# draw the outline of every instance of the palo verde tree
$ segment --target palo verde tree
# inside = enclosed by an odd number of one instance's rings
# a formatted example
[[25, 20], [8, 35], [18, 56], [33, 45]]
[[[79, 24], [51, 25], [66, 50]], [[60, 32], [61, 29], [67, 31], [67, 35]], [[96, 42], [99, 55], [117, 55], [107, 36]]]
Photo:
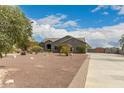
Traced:
[[5, 34], [1, 34], [0, 32], [0, 56], [2, 59], [2, 53], [8, 54], [6, 53], [12, 48], [11, 41], [10, 41], [8, 36]]
[[22, 44], [21, 40], [22, 41], [28, 40], [29, 37], [31, 37], [32, 31], [31, 33], [32, 29], [31, 22], [27, 19], [23, 12], [16, 6], [7, 6], [1, 5], [0, 8], [0, 54], [2, 58], [2, 53], [7, 53], [9, 50], [13, 45], [18, 44], [23, 45], [19, 43], [21, 42]]

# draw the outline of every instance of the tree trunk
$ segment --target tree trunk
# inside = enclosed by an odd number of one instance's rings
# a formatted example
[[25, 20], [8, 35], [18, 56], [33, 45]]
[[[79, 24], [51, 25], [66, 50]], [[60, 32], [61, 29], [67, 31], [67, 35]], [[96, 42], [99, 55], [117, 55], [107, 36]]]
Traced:
[[0, 53], [0, 58], [3, 58], [2, 53]]
[[5, 53], [5, 58], [7, 55], [7, 53]]

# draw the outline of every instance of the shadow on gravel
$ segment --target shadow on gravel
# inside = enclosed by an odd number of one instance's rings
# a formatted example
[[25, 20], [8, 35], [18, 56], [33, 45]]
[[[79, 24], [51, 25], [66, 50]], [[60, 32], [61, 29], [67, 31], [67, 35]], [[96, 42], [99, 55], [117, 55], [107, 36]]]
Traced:
[[6, 66], [0, 66], [0, 69], [2, 69], [6, 68]]

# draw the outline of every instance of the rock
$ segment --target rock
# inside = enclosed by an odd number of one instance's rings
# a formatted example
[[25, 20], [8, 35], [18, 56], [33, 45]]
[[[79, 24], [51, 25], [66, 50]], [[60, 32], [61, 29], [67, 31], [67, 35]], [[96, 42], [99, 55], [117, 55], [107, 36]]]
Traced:
[[70, 56], [73, 56], [73, 53], [70, 53]]
[[31, 60], [35, 59], [33, 58], [35, 57], [30, 57]]
[[13, 84], [14, 82], [14, 80], [12, 79], [8, 80], [4, 83], [7, 84]]
[[14, 58], [16, 58], [16, 55], [13, 55]]
[[6, 75], [7, 75], [8, 71], [4, 69], [0, 69], [0, 87], [4, 86], [3, 85], [4, 80]]
[[36, 67], [40, 68], [44, 68], [44, 66], [42, 65], [36, 65]]

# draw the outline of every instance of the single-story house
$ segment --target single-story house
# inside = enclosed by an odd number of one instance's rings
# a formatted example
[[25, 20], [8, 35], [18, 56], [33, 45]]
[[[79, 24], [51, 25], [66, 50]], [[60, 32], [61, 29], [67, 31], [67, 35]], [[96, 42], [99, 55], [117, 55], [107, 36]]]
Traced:
[[63, 44], [67, 44], [72, 47], [69, 47], [72, 49], [70, 49], [73, 53], [77, 53], [78, 51], [77, 52], [77, 47], [82, 46], [86, 46], [85, 38], [76, 38], [68, 35], [62, 38], [48, 38], [44, 39], [43, 44], [44, 42], [44, 49], [45, 51], [49, 51], [49, 50], [53, 52], [59, 52], [59, 51], [58, 47]]

